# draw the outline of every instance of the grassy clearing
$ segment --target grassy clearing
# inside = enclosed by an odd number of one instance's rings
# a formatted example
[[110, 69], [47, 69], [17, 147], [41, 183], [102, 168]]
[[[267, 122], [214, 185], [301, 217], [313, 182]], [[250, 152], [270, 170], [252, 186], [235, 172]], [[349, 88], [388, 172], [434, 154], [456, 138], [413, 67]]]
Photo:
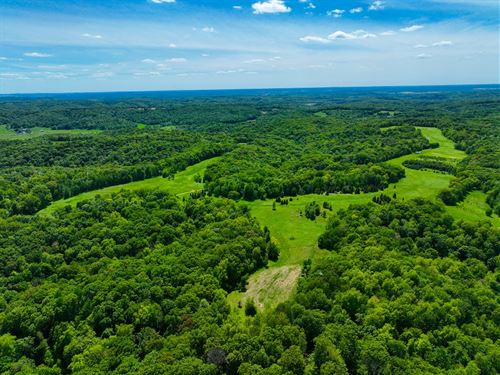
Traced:
[[464, 201], [459, 203], [457, 206], [448, 206], [447, 210], [451, 216], [458, 220], [463, 219], [467, 221], [481, 221], [490, 220], [493, 225], [500, 228], [500, 219], [497, 215], [493, 214], [492, 217], [487, 217], [485, 212], [489, 207], [486, 201], [486, 194], [480, 191], [474, 191], [469, 193]]
[[[300, 215], [308, 202], [317, 201], [320, 205], [325, 201], [330, 203], [334, 212], [348, 207], [352, 204], [363, 204], [371, 201], [373, 197], [381, 192], [376, 193], [358, 194], [306, 195], [295, 198], [286, 206], [276, 205], [276, 211], [272, 211], [273, 200], [245, 202], [250, 208], [252, 213], [262, 225], [268, 227], [281, 252], [278, 262], [271, 262], [268, 269], [262, 270], [251, 276], [245, 293], [234, 292], [227, 299], [235, 309], [238, 304], [243, 305], [246, 298], [253, 298], [257, 303], [257, 307], [261, 309], [271, 308], [290, 297], [294, 290], [300, 275], [296, 273], [306, 259], [316, 259], [327, 253], [317, 248], [317, 240], [324, 230], [327, 220], [321, 216], [312, 221]], [[436, 200], [439, 192], [448, 186], [454, 176], [447, 174], [421, 170], [414, 170], [405, 167], [406, 177], [382, 191], [391, 198], [395, 193], [398, 199], [410, 199], [419, 197]], [[412, 154], [393, 159], [389, 163], [400, 166], [406, 160], [426, 156], [441, 157], [455, 163], [464, 158], [467, 154], [454, 148], [454, 143], [442, 135], [441, 131], [436, 128], [419, 127], [423, 135], [431, 142], [439, 142], [440, 148], [425, 150], [418, 154]], [[450, 214], [457, 219], [472, 220], [488, 220], [485, 214], [486, 206], [484, 193], [474, 192], [461, 204], [456, 207], [447, 207]], [[499, 223], [499, 218], [493, 218], [493, 223]]]
[[65, 134], [80, 135], [90, 135], [97, 134], [101, 132], [101, 130], [54, 130], [52, 129], [39, 127], [31, 128], [31, 133], [27, 134], [17, 134], [16, 132], [9, 129], [4, 125], [0, 125], [0, 140], [17, 140], [28, 139], [42, 136], [47, 135], [61, 135]]
[[50, 206], [39, 212], [40, 215], [50, 215], [55, 211], [68, 205], [75, 206], [79, 202], [93, 198], [97, 195], [104, 196], [109, 196], [114, 193], [124, 190], [136, 190], [151, 189], [168, 191], [176, 195], [190, 194], [190, 192], [199, 190], [203, 188], [203, 184], [195, 182], [194, 178], [197, 174], [202, 176], [207, 166], [215, 162], [219, 158], [213, 158], [201, 162], [195, 165], [189, 167], [185, 170], [177, 173], [173, 180], [166, 179], [162, 177], [157, 177], [140, 181], [133, 182], [125, 184], [112, 186], [80, 194], [70, 198], [53, 202]]

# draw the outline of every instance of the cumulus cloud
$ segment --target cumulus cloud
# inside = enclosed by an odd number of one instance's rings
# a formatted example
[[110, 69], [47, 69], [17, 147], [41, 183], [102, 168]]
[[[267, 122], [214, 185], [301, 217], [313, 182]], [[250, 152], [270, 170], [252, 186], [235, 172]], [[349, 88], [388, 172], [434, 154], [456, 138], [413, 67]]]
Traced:
[[52, 56], [52, 55], [44, 53], [36, 52], [28, 52], [23, 54], [25, 55], [23, 56], [39, 58], [44, 58]]
[[377, 0], [378, 1], [373, 1], [369, 7], [369, 10], [381, 10], [385, 8], [385, 3], [386, 2]]
[[338, 9], [334, 9], [327, 12], [328, 17], [329, 16], [332, 16], [336, 18], [340, 18], [345, 11], [345, 10]]
[[359, 39], [376, 38], [376, 35], [372, 33], [369, 33], [364, 30], [357, 30], [351, 33], [344, 32], [344, 31], [339, 30], [327, 36], [329, 40], [350, 40]]
[[173, 43], [171, 43], [167, 46], [170, 48], [177, 48], [177, 45]]
[[427, 48], [428, 46], [424, 44], [418, 44], [413, 47], [419, 49], [422, 48]]
[[300, 41], [307, 43], [313, 43], [326, 44], [330, 42], [331, 41], [327, 39], [322, 37], [316, 36], [306, 36], [301, 38], [300, 37]]
[[150, 64], [152, 64], [156, 63], [156, 61], [152, 59], [147, 58], [140, 61], [143, 63]]
[[425, 53], [421, 53], [423, 54], [419, 54], [415, 57], [418, 59], [427, 59], [432, 57], [432, 55]]
[[174, 3], [177, 1], [175, 0], [151, 0], [152, 2], [156, 4], [169, 3]]
[[291, 12], [291, 8], [287, 6], [283, 0], [267, 0], [269, 1], [257, 2], [251, 5], [253, 10], [254, 10], [254, 14], [268, 14], [283, 13], [287, 13]]
[[242, 6], [236, 5], [232, 7], [234, 8], [232, 9], [238, 10], [242, 10]]
[[421, 29], [425, 27], [422, 25], [413, 25], [411, 26], [405, 27], [400, 29], [400, 31], [405, 32], [413, 32]]
[[353, 8], [349, 10], [349, 13], [353, 14], [358, 13], [359, 13], [363, 12], [363, 8], [361, 7], [355, 7], [357, 8]]
[[81, 35], [86, 38], [97, 39], [102, 39], [103, 37], [101, 35], [97, 34], [96, 34], [85, 33]]
[[392, 30], [389, 30], [387, 31], [382, 32], [378, 35], [385, 36], [391, 36], [396, 34], [397, 33]]
[[340, 31], [336, 31], [328, 36], [328, 39], [332, 40], [343, 39], [348, 40], [352, 39], [356, 39], [356, 36], [353, 34], [348, 33], [338, 30]]
[[212, 27], [205, 27], [201, 29], [203, 32], [210, 33], [215, 33], [216, 31], [216, 29]]

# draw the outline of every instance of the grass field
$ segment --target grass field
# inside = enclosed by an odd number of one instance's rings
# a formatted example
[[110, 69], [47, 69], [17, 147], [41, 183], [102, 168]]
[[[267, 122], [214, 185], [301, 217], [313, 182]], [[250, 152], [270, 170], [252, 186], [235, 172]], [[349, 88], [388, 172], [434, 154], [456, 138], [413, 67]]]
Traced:
[[54, 130], [52, 129], [39, 127], [31, 128], [31, 133], [27, 134], [18, 134], [14, 131], [7, 129], [5, 125], [0, 125], [0, 140], [11, 140], [11, 139], [15, 140], [28, 139], [37, 137], [45, 135], [64, 134], [79, 134], [88, 135], [97, 134], [101, 132], [101, 130]]
[[[294, 199], [286, 206], [276, 205], [276, 211], [272, 210], [272, 200], [241, 203], [249, 205], [252, 213], [263, 226], [267, 226], [280, 249], [280, 257], [278, 261], [269, 263], [269, 268], [259, 271], [250, 277], [246, 293], [235, 292], [230, 295], [228, 300], [235, 307], [239, 304], [243, 305], [246, 298], [253, 298], [260, 309], [271, 308], [290, 297], [296, 286], [300, 272], [296, 272], [306, 259], [315, 259], [327, 253], [317, 248], [317, 239], [323, 233], [327, 219], [320, 217], [312, 221], [300, 215], [308, 202], [317, 201], [320, 205], [325, 201], [330, 203], [334, 212], [354, 204], [369, 203], [375, 195], [380, 195], [381, 192], [362, 194], [305, 195]], [[398, 199], [409, 199], [420, 197], [436, 200], [439, 192], [448, 186], [453, 176], [436, 172], [410, 169], [404, 167], [406, 176], [396, 184], [391, 185], [382, 192], [391, 197], [396, 193]], [[455, 163], [464, 158], [467, 154], [454, 148], [454, 143], [442, 135], [440, 129], [421, 127], [422, 134], [432, 142], [438, 142], [441, 147], [393, 159], [389, 163], [400, 166], [405, 160], [418, 158], [422, 156], [430, 156], [446, 158], [450, 163]], [[484, 193], [474, 192], [468, 196], [466, 200], [456, 207], [446, 207], [453, 218], [475, 221], [489, 219], [484, 213], [487, 207]], [[500, 225], [500, 218], [490, 218], [494, 224]]]
[[44, 215], [51, 214], [55, 211], [68, 205], [75, 206], [78, 202], [94, 198], [96, 195], [109, 196], [113, 193], [121, 191], [122, 189], [131, 190], [154, 189], [169, 191], [173, 194], [178, 195], [189, 194], [190, 192], [202, 189], [203, 184], [195, 182], [194, 178], [197, 174], [202, 175], [207, 166], [215, 162], [218, 158], [213, 158], [201, 162], [195, 165], [189, 167], [185, 170], [177, 173], [173, 180], [166, 179], [162, 177], [157, 177], [140, 181], [133, 182], [121, 185], [116, 185], [80, 194], [70, 198], [53, 202], [52, 204], [38, 213], [40, 215]]

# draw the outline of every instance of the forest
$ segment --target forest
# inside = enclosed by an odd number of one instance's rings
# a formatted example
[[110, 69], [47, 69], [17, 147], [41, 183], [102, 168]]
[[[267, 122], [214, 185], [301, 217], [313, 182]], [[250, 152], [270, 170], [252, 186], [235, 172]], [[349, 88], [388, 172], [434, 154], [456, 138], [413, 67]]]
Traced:
[[[0, 99], [0, 124], [9, 135], [0, 139], [0, 374], [166, 374], [193, 375], [468, 374], [491, 375], [500, 373], [500, 99], [498, 90], [451, 90], [403, 96], [400, 92], [359, 90], [179, 97]], [[16, 129], [46, 128], [46, 134], [17, 134]], [[273, 302], [275, 285], [288, 290], [285, 297]], [[104, 195], [102, 188], [124, 185]], [[73, 202], [45, 211], [65, 199]], [[192, 174], [181, 174], [193, 166]]]

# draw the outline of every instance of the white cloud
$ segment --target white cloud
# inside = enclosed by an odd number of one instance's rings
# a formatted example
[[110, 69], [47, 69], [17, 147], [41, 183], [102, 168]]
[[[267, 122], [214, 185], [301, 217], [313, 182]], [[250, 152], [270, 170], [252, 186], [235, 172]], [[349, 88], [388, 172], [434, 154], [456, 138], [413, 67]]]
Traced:
[[329, 16], [332, 16], [336, 18], [340, 18], [345, 11], [345, 10], [338, 9], [334, 9], [327, 12], [328, 17]]
[[385, 8], [385, 2], [383, 1], [375, 0], [377, 1], [373, 1], [369, 7], [369, 10], [381, 10]]
[[147, 72], [136, 72], [132, 74], [135, 76], [156, 76], [160, 75], [160, 73], [155, 71], [151, 71]]
[[64, 70], [68, 68], [68, 66], [63, 64], [59, 64], [61, 65], [38, 65], [37, 68], [47, 70]]
[[309, 3], [307, 7], [307, 9], [315, 9], [316, 7], [313, 3]]
[[326, 44], [330, 42], [328, 39], [322, 37], [316, 36], [307, 36], [300, 38], [300, 41], [307, 43], [313, 43]]
[[203, 32], [210, 33], [215, 33], [216, 31], [217, 30], [213, 27], [205, 27], [201, 29]]
[[353, 8], [349, 10], [349, 13], [353, 14], [358, 13], [359, 13], [363, 12], [363, 8], [361, 7], [356, 7], [358, 8]]
[[215, 73], [217, 74], [231, 74], [245, 72], [245, 70], [243, 69], [239, 69], [235, 70], [220, 70]]
[[11, 79], [22, 80], [26, 80], [30, 79], [29, 77], [23, 74], [19, 73], [0, 73], [0, 79]]
[[252, 64], [264, 62], [266, 60], [260, 59], [253, 59], [245, 61], [242, 63], [247, 64]]
[[413, 47], [419, 49], [422, 48], [427, 48], [428, 46], [424, 44], [418, 44]]
[[85, 33], [81, 35], [86, 38], [97, 39], [102, 39], [103, 37], [101, 35], [97, 34], [96, 34]]
[[187, 62], [187, 59], [183, 58], [172, 58], [166, 61], [169, 61], [167, 62], [178, 63], [182, 63]]
[[328, 36], [328, 39], [332, 40], [343, 39], [348, 40], [352, 39], [356, 39], [356, 36], [353, 34], [348, 33], [338, 30], [340, 31], [336, 31]]
[[156, 4], [169, 3], [174, 3], [177, 1], [175, 0], [151, 0], [152, 2]]
[[102, 79], [104, 78], [108, 78], [114, 76], [114, 73], [112, 72], [96, 72], [91, 75], [92, 78]]
[[448, 46], [452, 46], [454, 43], [451, 41], [447, 41], [443, 40], [443, 41], [436, 42], [432, 44], [432, 46], [437, 47]]
[[356, 31], [352, 33], [358, 38], [361, 39], [372, 38], [376, 38], [376, 35], [372, 33], [369, 33], [364, 30], [356, 30]]
[[166, 64], [162, 63], [158, 63], [157, 65], [156, 63], [156, 69], [165, 71], [166, 70], [171, 70], [171, 68]]
[[254, 10], [253, 14], [268, 14], [283, 13], [287, 13], [291, 12], [291, 8], [287, 6], [283, 0], [269, 0], [262, 2], [257, 2], [251, 5], [253, 10]]
[[156, 61], [152, 59], [147, 58], [140, 61], [143, 63], [152, 64], [156, 63]]
[[177, 48], [177, 45], [173, 43], [171, 43], [167, 46], [170, 48]]
[[400, 31], [405, 32], [413, 32], [421, 29], [425, 27], [422, 25], [413, 25], [408, 27], [402, 28], [401, 27]]
[[49, 57], [52, 56], [52, 55], [44, 53], [34, 52], [26, 52], [28, 53], [24, 53], [24, 56], [30, 57], [43, 58]]
[[236, 5], [232, 7], [234, 8], [232, 9], [238, 10], [242, 10], [242, 6]]
[[389, 36], [396, 35], [396, 32], [392, 31], [394, 30], [389, 30], [387, 31], [382, 32], [378, 35], [385, 36]]
[[432, 55], [426, 53], [423, 53], [418, 55], [415, 57], [418, 59], [427, 59], [432, 57]]
[[339, 30], [328, 36], [328, 39], [333, 40], [339, 40], [337, 39], [344, 40], [364, 39], [371, 38], [376, 38], [376, 35], [372, 33], [369, 33], [364, 30], [357, 30], [351, 33], [347, 33], [343, 31]]

